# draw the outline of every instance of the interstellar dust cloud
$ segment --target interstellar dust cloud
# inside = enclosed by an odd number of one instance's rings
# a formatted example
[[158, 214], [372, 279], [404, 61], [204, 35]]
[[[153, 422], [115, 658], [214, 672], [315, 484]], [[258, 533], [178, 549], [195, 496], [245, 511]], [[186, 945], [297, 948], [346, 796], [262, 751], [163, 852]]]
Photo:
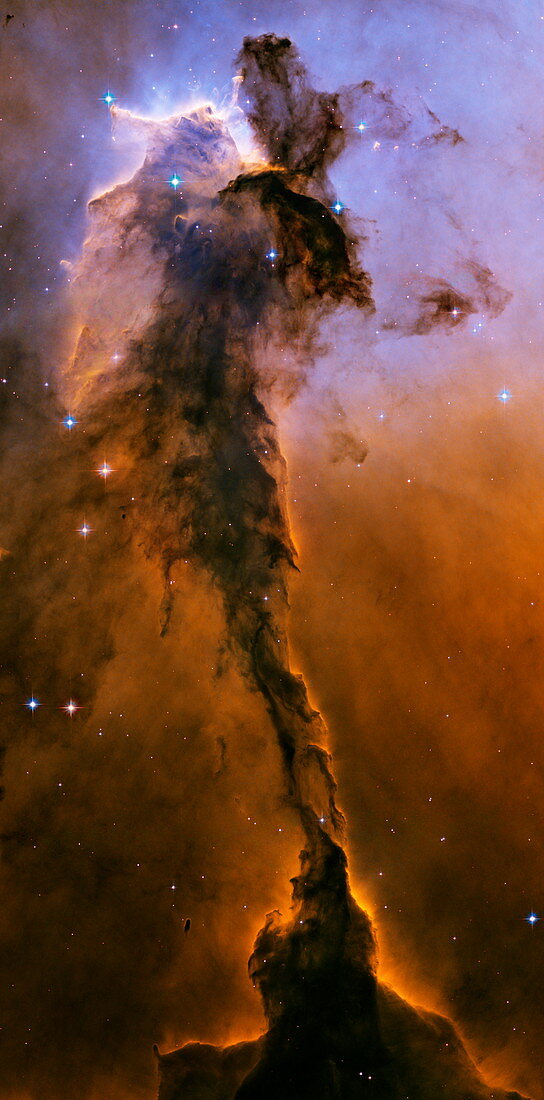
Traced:
[[[187, 558], [211, 575], [223, 602], [229, 646], [253, 687], [263, 694], [280, 747], [288, 799], [301, 820], [305, 841], [299, 874], [293, 880], [293, 906], [287, 922], [271, 913], [258, 936], [248, 969], [260, 991], [269, 1027], [264, 1039], [222, 1051], [193, 1043], [174, 1055], [159, 1055], [161, 1100], [195, 1096], [279, 1097], [483, 1097], [489, 1094], [448, 1021], [413, 1009], [377, 983], [374, 935], [369, 919], [350, 894], [342, 821], [322, 717], [312, 708], [303, 679], [291, 672], [287, 634], [288, 578], [296, 559], [284, 502], [285, 465], [259, 373], [258, 328], [289, 342], [310, 330], [319, 312], [347, 299], [369, 315], [374, 309], [371, 278], [359, 265], [355, 247], [327, 180], [327, 167], [347, 141], [346, 112], [363, 96], [390, 140], [412, 140], [413, 121], [373, 87], [365, 85], [329, 96], [313, 91], [291, 41], [270, 36], [245, 41], [240, 57], [242, 94], [250, 100], [249, 118], [267, 160], [244, 171], [226, 127], [207, 108], [153, 128], [146, 161], [133, 178], [91, 204], [92, 227], [78, 278], [86, 283], [96, 277], [109, 289], [125, 278], [129, 318], [122, 353], [112, 368], [113, 339], [102, 319], [103, 301], [83, 333], [66, 384], [67, 402], [78, 416], [82, 410], [98, 444], [120, 436], [137, 476], [136, 522], [148, 554], [160, 559], [165, 585], [161, 629], [169, 631], [172, 569]], [[423, 333], [437, 324], [456, 325], [482, 305], [455, 288], [438, 284], [422, 296], [411, 329]], [[475, 288], [493, 316], [508, 300], [485, 270], [471, 272]], [[157, 289], [154, 301], [142, 301], [137, 290], [143, 262], [152, 267]], [[463, 140], [433, 119], [423, 142]], [[179, 195], [163, 187], [173, 162], [182, 181]]]
[[[284, 797], [304, 836], [299, 872], [292, 880], [292, 908], [285, 919], [276, 911], [267, 916], [249, 961], [249, 976], [260, 992], [269, 1030], [260, 1039], [224, 1047], [191, 1042], [170, 1055], [157, 1052], [161, 1099], [311, 1100], [352, 1097], [469, 1100], [519, 1096], [486, 1086], [449, 1020], [412, 1006], [377, 980], [376, 941], [370, 919], [351, 894], [346, 857], [346, 823], [339, 808], [326, 728], [290, 660], [287, 620], [289, 578], [298, 563], [285, 502], [286, 469], [276, 423], [282, 392], [281, 346], [302, 349], [309, 362], [321, 319], [340, 306], [358, 310], [372, 324], [377, 305], [371, 277], [364, 267], [365, 244], [335, 196], [326, 172], [355, 134], [361, 110], [381, 142], [406, 143], [421, 150], [462, 145], [463, 136], [423, 109], [414, 115], [369, 81], [327, 95], [315, 92], [290, 40], [269, 35], [245, 40], [239, 57], [240, 91], [261, 155], [244, 165], [226, 124], [207, 107], [158, 123], [135, 119], [113, 106], [114, 125], [139, 128], [146, 135], [147, 156], [135, 175], [90, 203], [90, 229], [81, 260], [71, 273], [76, 313], [84, 319], [74, 358], [59, 383], [62, 403], [86, 427], [82, 453], [123, 454], [116, 487], [119, 535], [113, 571], [120, 577], [132, 544], [160, 568], [162, 592], [156, 632], [175, 644], [176, 570], [187, 563], [211, 582], [224, 616], [223, 660], [236, 664], [251, 692], [264, 700], [281, 755]], [[459, 255], [449, 283], [423, 271], [419, 293], [409, 301], [399, 292], [397, 312], [385, 320], [383, 329], [422, 334], [460, 327], [475, 313], [497, 317], [509, 299], [485, 264]], [[367, 447], [339, 429], [333, 439], [334, 453], [362, 463]], [[107, 634], [88, 639], [96, 676], [112, 657]], [[218, 773], [228, 765], [226, 742], [218, 736]], [[85, 706], [91, 707], [96, 687], [90, 680], [85, 686]], [[180, 185], [167, 186], [174, 165]], [[108, 607], [113, 620], [117, 597], [113, 592]], [[102, 582], [97, 575], [86, 578], [89, 588]], [[77, 481], [73, 484], [74, 507], [79, 504]]]

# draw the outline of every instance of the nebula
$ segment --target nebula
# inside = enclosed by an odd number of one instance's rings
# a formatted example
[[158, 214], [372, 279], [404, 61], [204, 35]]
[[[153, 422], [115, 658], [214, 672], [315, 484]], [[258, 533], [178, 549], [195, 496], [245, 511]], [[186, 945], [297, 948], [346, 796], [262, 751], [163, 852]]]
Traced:
[[[323, 721], [310, 703], [304, 681], [291, 670], [287, 635], [288, 575], [296, 560], [285, 505], [285, 466], [273, 421], [266, 408], [255, 340], [259, 325], [279, 342], [306, 336], [318, 304], [327, 309], [346, 298], [367, 313], [375, 312], [370, 276], [358, 266], [354, 245], [340, 219], [325, 171], [346, 138], [344, 104], [355, 92], [329, 96], [314, 93], [291, 41], [269, 35], [245, 41], [240, 57], [241, 91], [251, 102], [250, 117], [266, 161], [244, 171], [228, 132], [207, 108], [150, 128], [147, 156], [132, 179], [91, 203], [91, 231], [73, 281], [92, 308], [65, 379], [64, 402], [84, 422], [95, 449], [122, 448], [127, 495], [136, 492], [132, 520], [148, 556], [158, 558], [164, 580], [161, 626], [163, 635], [170, 629], [174, 567], [187, 560], [210, 575], [223, 603], [227, 644], [254, 690], [262, 694], [279, 744], [288, 801], [299, 817], [304, 837], [300, 874], [293, 880], [293, 914], [285, 925], [273, 914], [257, 937], [249, 972], [260, 991], [269, 1028], [256, 1065], [235, 1086], [239, 1097], [400, 1096], [409, 1088], [429, 1098], [438, 1084], [453, 1096], [488, 1095], [448, 1025], [412, 1013], [385, 991], [378, 1002], [374, 936], [369, 918], [352, 898], [347, 873], [343, 818], [335, 802], [336, 789]], [[471, 300], [441, 286], [420, 300], [419, 332], [476, 310]], [[113, 351], [117, 334], [97, 279], [110, 299], [119, 286], [125, 321], [122, 351]], [[388, 1045], [382, 1018], [401, 1011], [409, 1018], [404, 1044]], [[182, 1074], [178, 1090], [162, 1086], [160, 1096], [198, 1096], [203, 1085], [189, 1053], [191, 1085]], [[384, 124], [395, 140], [411, 130], [410, 120], [392, 121], [388, 103], [378, 96]], [[494, 288], [490, 272], [479, 277], [493, 316], [509, 298]], [[443, 1045], [455, 1051], [461, 1065], [441, 1066]], [[216, 1095], [233, 1095], [219, 1071]], [[164, 188], [172, 162], [177, 166], [169, 191]], [[422, 1061], [418, 1028], [428, 1049]]]
[[[306, 605], [305, 576], [331, 587], [326, 556], [295, 513], [308, 491], [303, 446], [319, 449], [309, 523], [335, 515], [334, 486], [362, 471], [369, 485], [368, 512], [330, 535], [355, 578], [376, 561], [376, 608], [391, 617], [408, 605], [403, 560], [428, 564], [450, 506], [443, 498], [420, 527], [416, 486], [412, 515], [396, 538], [400, 559], [388, 562], [381, 540], [396, 511], [394, 466], [404, 452], [398, 443], [383, 462], [385, 506], [373, 460], [375, 441], [343, 362], [352, 324], [357, 371], [371, 381], [381, 338], [401, 369], [406, 346], [441, 348], [500, 321], [513, 300], [513, 288], [494, 272], [493, 247], [470, 238], [470, 227], [436, 189], [431, 166], [466, 156], [471, 142], [462, 125], [372, 79], [317, 91], [290, 37], [266, 33], [245, 38], [237, 60], [236, 99], [222, 111], [204, 104], [158, 120], [109, 104], [114, 140], [139, 149], [139, 166], [90, 199], [84, 248], [63, 261], [62, 317], [47, 320], [63, 332], [39, 357], [21, 327], [5, 336], [2, 437], [5, 499], [0, 566], [4, 572], [1, 701], [5, 718], [6, 792], [3, 843], [6, 904], [1, 923], [6, 988], [6, 1098], [153, 1095], [153, 1039], [161, 1100], [188, 1098], [450, 1097], [454, 1100], [517, 1099], [539, 1076], [505, 1058], [500, 1075], [478, 1067], [488, 1025], [483, 1013], [476, 1042], [461, 1033], [487, 995], [483, 973], [467, 976], [451, 1012], [468, 1005], [462, 1031], [442, 1012], [433, 1011], [380, 975], [381, 928], [366, 903], [364, 873], [377, 874], [371, 788], [383, 782], [377, 756], [395, 776], [383, 805], [403, 805], [394, 786], [411, 771], [399, 758], [419, 720], [391, 715], [381, 746], [362, 733], [351, 778], [345, 754], [357, 722], [349, 690], [326, 726], [335, 660], [327, 667], [336, 618]], [[336, 172], [363, 136], [371, 151], [402, 155], [407, 186], [425, 178], [427, 210], [448, 231], [425, 243], [409, 279], [402, 247], [384, 281], [375, 245], [382, 228], [338, 197]], [[377, 701], [376, 653], [353, 613], [346, 650], [362, 636], [368, 699]], [[294, 459], [290, 421], [298, 401], [309, 421], [308, 438]], [[477, 437], [460, 450], [460, 482], [477, 450]], [[454, 795], [472, 750], [457, 745]], [[300, 662], [301, 640], [315, 626], [315, 655]], [[391, 699], [410, 675], [399, 660], [391, 677]], [[237, 140], [244, 113], [253, 134], [243, 153]], [[411, 883], [410, 857], [398, 866], [398, 883]], [[12, 1024], [23, 1020], [30, 1060]], [[364, 794], [359, 819], [352, 809], [357, 783]], [[346, 655], [346, 682], [358, 663]], [[369, 630], [377, 612], [366, 598]], [[288, 882], [299, 848], [301, 869]], [[501, 1026], [488, 1021], [496, 1047]], [[424, 791], [429, 771], [412, 781]], [[249, 983], [240, 964], [249, 953]], [[454, 533], [450, 577], [456, 578]], [[449, 947], [436, 965], [447, 968]]]

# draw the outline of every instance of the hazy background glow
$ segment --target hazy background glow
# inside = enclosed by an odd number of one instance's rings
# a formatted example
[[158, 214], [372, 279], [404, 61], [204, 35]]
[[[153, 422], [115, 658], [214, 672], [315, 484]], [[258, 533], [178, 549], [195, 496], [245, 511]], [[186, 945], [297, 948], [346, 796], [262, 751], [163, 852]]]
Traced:
[[[205, 579], [179, 568], [173, 629], [158, 645], [161, 578], [137, 550], [127, 559], [113, 496], [110, 549], [91, 558], [74, 532], [107, 490], [87, 463], [83, 423], [67, 434], [54, 383], [78, 328], [64, 293], [87, 230], [87, 200], [131, 173], [141, 161], [143, 143], [112, 124], [101, 98], [109, 88], [121, 107], [158, 119], [209, 99], [231, 115], [232, 65], [244, 34], [286, 33], [296, 42], [320, 89], [371, 79], [416, 116], [422, 100], [466, 142], [424, 150], [358, 137], [333, 169], [334, 186], [362, 236], [362, 260], [374, 279], [376, 327], [344, 308], [322, 326], [294, 400], [285, 404], [288, 366], [299, 371], [304, 349], [278, 351], [275, 409], [289, 469], [289, 508], [302, 571], [291, 584], [294, 656], [330, 726], [342, 808], [348, 817], [354, 886], [376, 919], [384, 974], [408, 994], [451, 1013], [491, 1077], [542, 1098], [543, 925], [525, 922], [531, 911], [544, 916], [542, 830], [543, 525], [540, 503], [544, 460], [541, 419], [542, 323], [541, 172], [544, 15], [540, 4], [408, 2], [345, 5], [247, 2], [62, 2], [12, 3], [13, 18], [1, 30], [3, 99], [2, 292], [7, 310], [2, 376], [5, 513], [0, 531], [5, 585], [20, 584], [20, 653], [0, 682], [6, 729], [16, 734], [6, 759], [6, 901], [2, 915], [6, 1097], [68, 1095], [79, 1073], [89, 1081], [89, 1096], [153, 1096], [152, 1040], [166, 1047], [194, 1037], [224, 1040], [258, 1033], [262, 1016], [244, 971], [251, 943], [266, 911], [286, 905], [300, 837], [282, 801], [279, 762], [262, 704], [218, 651], [223, 625], [219, 602]], [[477, 315], [460, 328], [417, 337], [383, 332], [388, 317], [408, 317], [406, 299], [423, 275], [455, 280], [469, 259], [489, 266], [512, 299], [498, 319]], [[333, 460], [337, 426], [369, 444], [364, 464]], [[58, 708], [79, 695], [81, 677], [97, 680], [95, 708], [69, 718]], [[39, 446], [56, 438], [53, 464], [44, 471]], [[33, 693], [49, 707], [33, 715], [22, 706]], [[52, 683], [66, 685], [62, 697], [47, 693]]]

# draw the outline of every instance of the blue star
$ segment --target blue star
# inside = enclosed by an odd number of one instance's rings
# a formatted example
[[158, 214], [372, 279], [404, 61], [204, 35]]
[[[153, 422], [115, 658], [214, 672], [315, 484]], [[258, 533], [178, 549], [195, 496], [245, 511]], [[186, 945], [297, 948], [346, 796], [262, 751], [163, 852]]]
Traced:
[[356, 127], [360, 134], [362, 134], [366, 129], [366, 123], [365, 123], [361, 120], [357, 126], [358, 127]]
[[338, 215], [342, 212], [344, 208], [344, 205], [338, 198], [332, 206], [331, 209]]
[[108, 91], [102, 96], [102, 100], [109, 108], [117, 98], [113, 95], [111, 93], [108, 88]]
[[266, 258], [273, 262], [277, 257], [278, 253], [273, 249], [270, 249], [266, 254]]
[[69, 430], [70, 430], [77, 424], [77, 420], [70, 414], [68, 414], [63, 421], [64, 426]]
[[533, 926], [541, 919], [534, 913], [532, 911], [524, 920], [532, 926]]
[[175, 171], [168, 182], [175, 190], [183, 182]]
[[512, 395], [508, 389], [505, 388], [497, 395], [498, 399], [505, 403], [509, 401]]
[[25, 704], [33, 713], [37, 709], [39, 705], [39, 701], [32, 696]]

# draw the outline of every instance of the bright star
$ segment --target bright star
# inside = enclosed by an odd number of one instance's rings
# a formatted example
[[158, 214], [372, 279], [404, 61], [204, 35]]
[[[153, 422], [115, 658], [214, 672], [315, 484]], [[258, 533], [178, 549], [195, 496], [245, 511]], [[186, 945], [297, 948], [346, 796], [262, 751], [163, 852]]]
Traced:
[[498, 399], [505, 403], [510, 400], [511, 396], [511, 392], [505, 388], [497, 395]]
[[106, 480], [109, 475], [112, 471], [112, 467], [105, 461], [102, 465], [97, 471], [98, 474]]
[[79, 533], [86, 539], [89, 533], [91, 533], [91, 528], [84, 522], [82, 526], [79, 529]]
[[77, 424], [77, 420], [70, 414], [68, 414], [63, 421], [64, 426], [69, 430], [70, 430]]
[[178, 176], [175, 171], [169, 180], [168, 183], [175, 189], [182, 183], [182, 179]]
[[274, 261], [278, 254], [274, 249], [271, 249], [270, 251], [266, 253], [266, 258], [272, 261]]
[[331, 209], [338, 215], [342, 212], [344, 208], [344, 204], [339, 200], [337, 199], [335, 203], [332, 205]]
[[114, 101], [115, 101], [116, 97], [111, 94], [109, 90], [102, 96], [102, 100], [109, 108]]
[[357, 127], [358, 132], [361, 134], [365, 131], [366, 127], [366, 123], [365, 123], [361, 120]]
[[534, 913], [531, 913], [530, 915], [525, 918], [526, 922], [533, 926], [541, 919]]
[[63, 708], [68, 715], [72, 717], [75, 712], [79, 709], [76, 703], [71, 698], [69, 701]]
[[25, 705], [33, 712], [40, 704], [39, 703], [34, 697], [31, 697], [27, 702]]

